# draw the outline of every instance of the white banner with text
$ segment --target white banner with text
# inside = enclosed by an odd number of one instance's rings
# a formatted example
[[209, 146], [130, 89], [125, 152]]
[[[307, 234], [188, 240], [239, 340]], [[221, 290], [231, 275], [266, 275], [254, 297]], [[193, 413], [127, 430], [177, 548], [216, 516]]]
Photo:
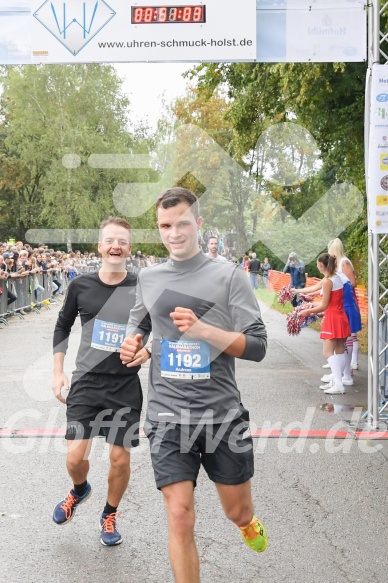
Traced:
[[158, 0], [131, 3], [126, 0], [0, 0], [0, 64], [117, 62], [223, 62], [246, 61], [269, 62], [358, 62], [366, 60], [367, 26], [366, 0], [204, 0], [189, 4], [181, 0], [164, 5]]
[[33, 0], [32, 37], [33, 61], [40, 62], [43, 54], [50, 63], [71, 62], [182, 61], [223, 61], [231, 59], [248, 61], [256, 59], [256, 0], [244, 0], [243, 7], [235, 0], [213, 0], [189, 4], [184, 0], [176, 0], [165, 6], [158, 0], [131, 3], [126, 0], [66, 0], [48, 0], [41, 5], [41, 0]]

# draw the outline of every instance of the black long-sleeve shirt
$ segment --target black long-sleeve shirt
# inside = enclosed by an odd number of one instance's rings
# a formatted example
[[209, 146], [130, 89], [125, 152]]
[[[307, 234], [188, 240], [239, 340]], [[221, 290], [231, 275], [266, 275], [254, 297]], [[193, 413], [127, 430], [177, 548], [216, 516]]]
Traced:
[[73, 374], [72, 383], [88, 372], [116, 375], [135, 375], [141, 367], [128, 368], [122, 364], [119, 355], [119, 346], [124, 339], [129, 312], [135, 303], [137, 278], [131, 274], [127, 274], [124, 280], [118, 285], [110, 285], [103, 283], [97, 273], [80, 275], [69, 284], [65, 300], [59, 313], [54, 332], [53, 345], [54, 353], [67, 351], [70, 332], [77, 316], [80, 316], [82, 328], [81, 339], [76, 360], [76, 368]]

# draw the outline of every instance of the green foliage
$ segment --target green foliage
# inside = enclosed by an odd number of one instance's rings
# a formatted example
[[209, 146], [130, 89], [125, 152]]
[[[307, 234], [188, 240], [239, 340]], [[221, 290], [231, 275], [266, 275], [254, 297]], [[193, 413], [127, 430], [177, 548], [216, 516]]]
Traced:
[[[176, 126], [187, 124], [197, 125], [244, 169], [245, 174], [238, 177], [221, 164], [218, 154], [208, 155], [206, 136], [197, 144], [181, 142], [176, 163], [196, 148], [196, 164], [201, 167], [214, 195], [207, 198], [202, 208], [206, 227], [236, 232], [239, 251], [255, 250], [259, 258], [268, 257], [273, 268], [282, 269], [283, 263], [270, 249], [270, 241], [262, 237], [263, 215], [269, 222], [275, 214], [274, 225], [283, 247], [288, 248], [286, 210], [295, 218], [302, 217], [335, 183], [348, 182], [365, 192], [364, 161], [364, 92], [366, 65], [354, 63], [323, 64], [319, 63], [274, 64], [250, 63], [216, 64], [201, 64], [186, 74], [198, 85], [166, 109], [155, 137], [145, 128], [129, 129], [129, 102], [121, 93], [121, 82], [112, 66], [106, 65], [53, 65], [0, 68], [1, 95], [0, 101], [0, 238], [22, 239], [29, 228], [93, 228], [106, 216], [118, 213], [113, 203], [113, 191], [118, 183], [155, 182], [165, 170]], [[88, 164], [91, 154], [149, 153], [155, 150], [154, 169], [94, 168]], [[340, 235], [362, 278], [366, 275], [367, 253], [366, 214]], [[141, 217], [128, 217], [134, 229], [155, 229], [155, 215], [152, 207]], [[205, 189], [202, 183], [188, 172], [179, 182], [202, 196]], [[80, 166], [67, 169], [63, 163], [63, 156], [72, 154], [79, 156]], [[147, 253], [164, 254], [163, 247], [151, 244], [140, 248]], [[314, 260], [307, 266], [309, 274], [314, 275], [315, 264]], [[275, 213], [274, 200], [285, 210]], [[313, 223], [306, 236], [314, 238]], [[282, 126], [281, 138], [273, 131]]]
[[[221, 93], [214, 93], [210, 100], [205, 98], [192, 88], [188, 90], [186, 96], [177, 100], [172, 107], [173, 116], [169, 121], [175, 127], [192, 124], [204, 131], [195, 137], [189, 132], [181, 136], [177, 144], [177, 153], [174, 164], [178, 168], [184, 166], [189, 153], [191, 163], [206, 184], [207, 197], [201, 200], [201, 213], [204, 218], [204, 228], [218, 228], [223, 232], [235, 230], [238, 248], [245, 249], [248, 245], [246, 224], [252, 193], [245, 183], [245, 176], [233, 171], [233, 167], [225, 164], [223, 155], [225, 151], [243, 168], [247, 168], [247, 162], [239, 155], [238, 144], [239, 137], [228, 119], [229, 104]], [[205, 190], [204, 185], [192, 173], [188, 173], [179, 180], [178, 184], [193, 190], [200, 198]], [[166, 119], [160, 127], [167, 136], [167, 141], [174, 138], [166, 128]], [[220, 148], [214, 147], [214, 141]]]
[[[235, 63], [231, 64], [201, 64], [187, 75], [196, 80], [200, 97], [209, 100], [221, 88], [227, 97], [228, 107], [225, 116], [234, 133], [233, 147], [240, 159], [252, 159], [251, 174], [256, 177], [258, 185], [258, 195], [269, 194], [276, 200], [296, 219], [305, 213], [333, 184], [347, 182], [356, 186], [361, 192], [365, 194], [364, 155], [364, 105], [366, 65], [362, 63], [294, 63], [288, 64]], [[267, 130], [282, 122], [293, 122], [306, 129], [315, 139], [320, 152], [321, 169], [310, 166], [310, 172], [297, 183], [281, 182], [281, 177], [288, 176], [291, 158], [303, 162], [307, 154], [300, 141], [293, 139], [280, 165], [275, 144]], [[350, 255], [356, 259], [361, 272], [365, 276], [367, 252], [366, 225], [366, 216], [362, 215], [359, 220], [352, 224], [341, 236]], [[252, 201], [246, 221], [246, 228], [255, 232], [257, 223], [262, 217], [263, 212], [270, 213], [270, 208], [263, 211], [263, 203], [257, 199], [257, 205]], [[275, 268], [279, 261], [267, 251], [262, 243], [257, 243], [254, 248], [260, 257], [268, 256]], [[262, 153], [269, 149], [273, 155], [272, 162]], [[314, 273], [314, 261], [308, 266], [310, 274]], [[265, 176], [271, 167], [271, 179]], [[283, 235], [279, 224], [279, 236]]]
[[[94, 168], [88, 163], [91, 154], [120, 154], [143, 153], [153, 146], [146, 133], [140, 129], [132, 135], [128, 130], [128, 99], [121, 94], [121, 82], [112, 66], [92, 64], [87, 65], [51, 65], [2, 68], [2, 92], [0, 100], [0, 207], [2, 211], [0, 221], [0, 238], [14, 237], [23, 240], [27, 230], [31, 228], [95, 228], [104, 217], [119, 214], [113, 203], [113, 192], [118, 182], [133, 182], [152, 179], [157, 173], [147, 170]], [[69, 168], [63, 156], [73, 155], [78, 163]]]

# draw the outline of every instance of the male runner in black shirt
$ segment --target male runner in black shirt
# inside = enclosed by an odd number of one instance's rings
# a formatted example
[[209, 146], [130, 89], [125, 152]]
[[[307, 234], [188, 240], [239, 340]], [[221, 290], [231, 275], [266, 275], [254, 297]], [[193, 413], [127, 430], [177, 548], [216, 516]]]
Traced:
[[[126, 271], [125, 263], [130, 253], [130, 226], [124, 219], [112, 217], [100, 224], [100, 234], [98, 249], [102, 259], [102, 266], [98, 272], [79, 276], [71, 281], [63, 306], [59, 314], [54, 333], [54, 368], [53, 391], [56, 397], [67, 406], [67, 470], [74, 484], [65, 498], [56, 505], [53, 514], [54, 522], [61, 525], [71, 520], [78, 505], [86, 500], [91, 494], [91, 487], [87, 479], [91, 439], [97, 435], [103, 435], [110, 446], [110, 463], [107, 500], [100, 519], [101, 543], [108, 546], [120, 544], [123, 540], [117, 529], [117, 508], [128, 484], [130, 472], [130, 447], [138, 446], [138, 430], [142, 399], [141, 385], [137, 374], [139, 367], [127, 368], [122, 365], [119, 355], [120, 346], [124, 339], [128, 314], [134, 303], [137, 278]], [[68, 380], [63, 367], [70, 331], [78, 314], [81, 318], [82, 334], [69, 394], [66, 401], [62, 395], [62, 388], [68, 391]], [[148, 359], [148, 353], [143, 349], [144, 361]]]

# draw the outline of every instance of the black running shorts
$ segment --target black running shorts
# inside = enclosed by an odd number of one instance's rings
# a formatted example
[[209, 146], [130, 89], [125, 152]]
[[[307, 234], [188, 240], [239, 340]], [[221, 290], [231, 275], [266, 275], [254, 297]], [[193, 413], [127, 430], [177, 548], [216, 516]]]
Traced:
[[244, 409], [240, 417], [229, 423], [221, 424], [183, 425], [165, 422], [154, 422], [147, 419], [144, 426], [144, 430], [150, 442], [151, 457], [153, 466], [156, 484], [159, 489], [176, 482], [188, 480], [193, 481], [195, 486], [201, 463], [212, 481], [219, 484], [234, 485], [244, 483], [254, 475], [254, 460], [252, 439], [249, 429], [249, 412]]
[[141, 403], [141, 388], [140, 381], [137, 375], [126, 376], [88, 373], [72, 384], [66, 401], [67, 407], [67, 426], [65, 438], [69, 440], [82, 439], [88, 439], [98, 436], [104, 436], [108, 443], [129, 448], [139, 446], [139, 432], [140, 410], [131, 407], [130, 402], [139, 402], [139, 391]]

